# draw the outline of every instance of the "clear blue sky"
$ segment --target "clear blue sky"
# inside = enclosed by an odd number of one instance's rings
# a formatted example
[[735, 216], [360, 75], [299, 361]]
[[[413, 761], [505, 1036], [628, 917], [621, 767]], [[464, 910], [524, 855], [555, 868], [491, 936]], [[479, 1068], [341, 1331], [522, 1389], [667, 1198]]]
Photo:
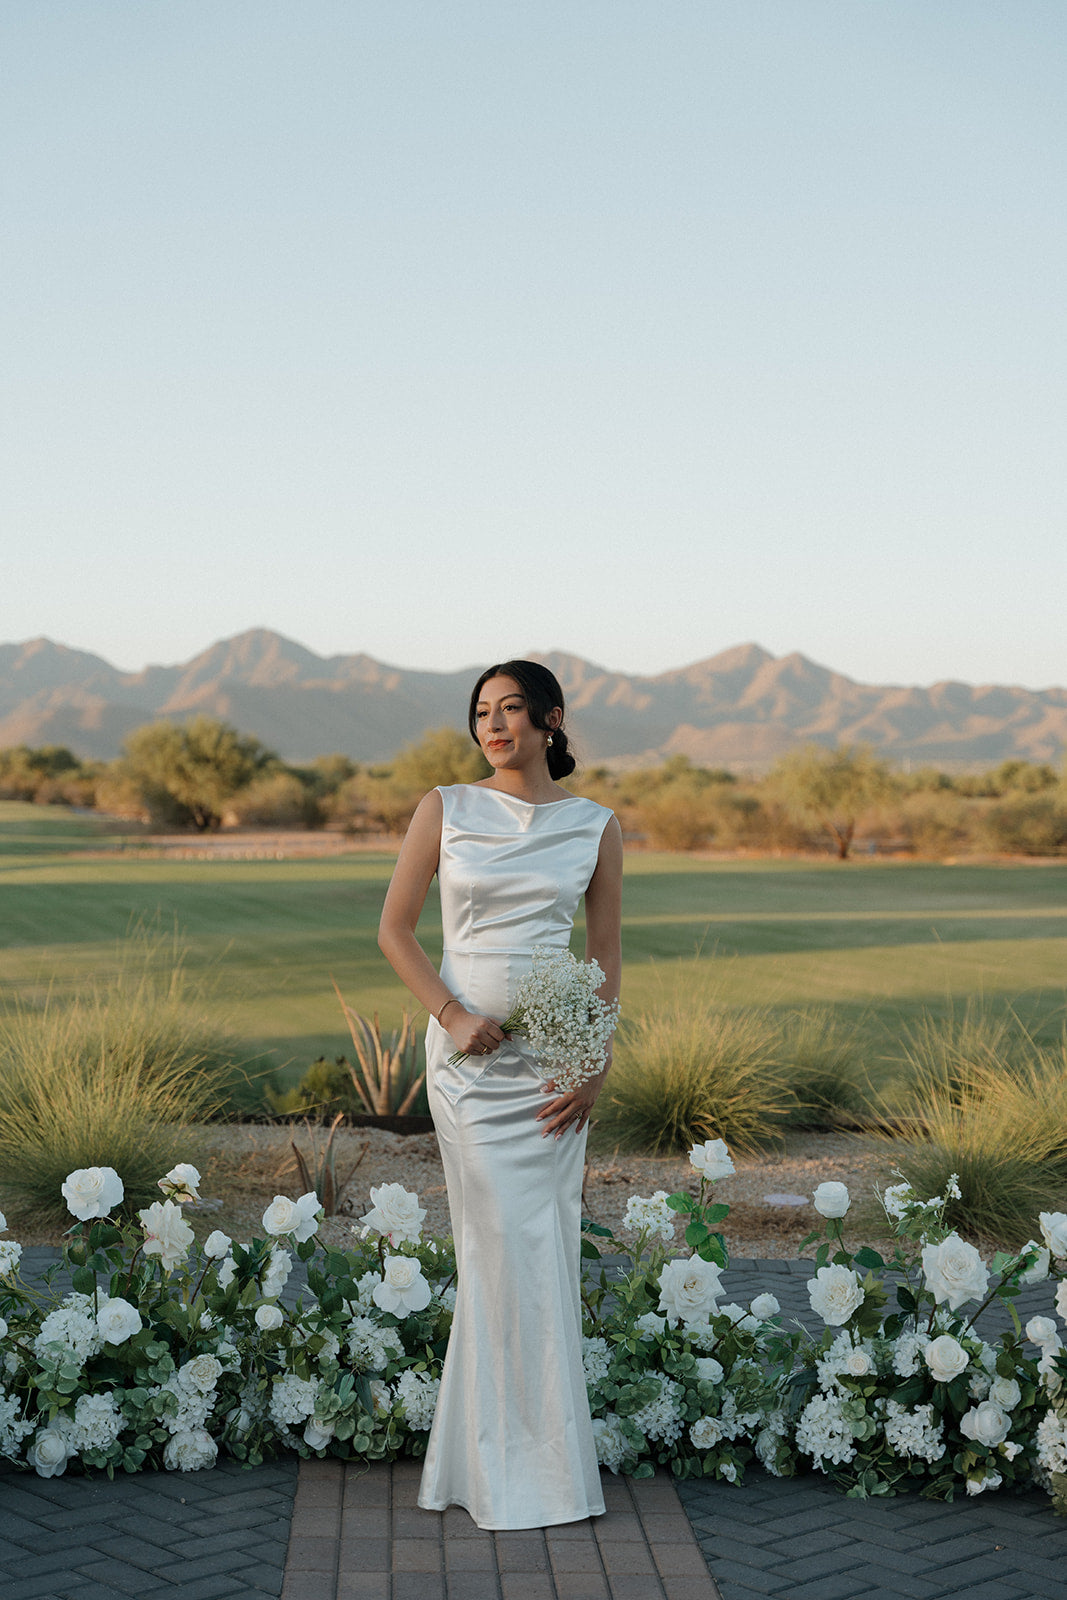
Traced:
[[1067, 198], [1067, 10], [1061, 0], [526, 0], [50, 1], [0, 9], [4, 417], [0, 429], [0, 641], [44, 634], [131, 667], [182, 660], [219, 637], [264, 624], [324, 653], [363, 651], [403, 665], [448, 670], [528, 648], [563, 648], [624, 671], [660, 672], [746, 640], [804, 653], [864, 681], [1064, 683]]

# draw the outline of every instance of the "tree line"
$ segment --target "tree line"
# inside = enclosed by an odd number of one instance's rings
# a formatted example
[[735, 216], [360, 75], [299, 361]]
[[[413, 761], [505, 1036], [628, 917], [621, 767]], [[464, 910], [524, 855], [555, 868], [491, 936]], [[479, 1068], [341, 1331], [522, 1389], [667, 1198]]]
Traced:
[[[880, 760], [868, 746], [807, 746], [787, 753], [759, 778], [701, 767], [679, 754], [655, 765], [620, 771], [597, 765], [578, 772], [567, 786], [614, 808], [630, 841], [670, 851], [724, 850], [764, 854], [830, 848], [843, 860], [858, 849], [900, 851], [932, 859], [975, 852], [1050, 855], [1067, 853], [1067, 769], [1015, 759], [980, 773], [948, 774], [932, 767], [906, 773]], [[184, 723], [157, 721], [133, 731], [115, 762], [84, 762], [62, 745], [0, 749], [0, 798], [78, 806], [140, 822], [154, 830], [212, 831], [220, 827], [331, 828], [370, 835], [402, 834], [421, 795], [437, 784], [473, 781], [490, 773], [479, 750], [456, 728], [435, 729], [387, 763], [360, 764], [336, 753], [303, 765], [288, 764], [254, 738], [213, 717], [197, 716]]]

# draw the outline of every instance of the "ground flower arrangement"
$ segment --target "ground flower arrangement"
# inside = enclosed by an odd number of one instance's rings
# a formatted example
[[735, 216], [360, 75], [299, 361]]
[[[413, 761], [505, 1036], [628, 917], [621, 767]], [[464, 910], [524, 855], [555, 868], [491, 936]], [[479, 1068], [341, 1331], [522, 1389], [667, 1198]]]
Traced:
[[[713, 1202], [712, 1184], [734, 1170], [723, 1141], [693, 1148], [694, 1192], [630, 1197], [621, 1240], [589, 1223], [583, 1241], [584, 1363], [598, 1457], [611, 1470], [642, 1477], [665, 1465], [677, 1476], [739, 1481], [751, 1463], [779, 1477], [815, 1468], [853, 1496], [886, 1495], [911, 1487], [939, 1499], [1038, 1482], [1067, 1511], [1067, 1355], [1053, 1317], [1033, 1316], [1023, 1329], [1013, 1303], [1021, 1287], [1067, 1271], [1067, 1215], [1041, 1214], [1041, 1240], [987, 1262], [942, 1220], [957, 1187], [926, 1201], [899, 1183], [883, 1196], [898, 1243], [890, 1258], [844, 1244], [849, 1195], [843, 1183], [819, 1184], [813, 1202], [824, 1220], [808, 1294], [823, 1334], [786, 1326], [776, 1297], [763, 1292], [745, 1306], [726, 1300], [725, 1205]], [[316, 1194], [275, 1198], [262, 1217], [263, 1237], [239, 1244], [217, 1230], [198, 1245], [182, 1207], [199, 1199], [197, 1169], [181, 1164], [159, 1181], [163, 1198], [125, 1221], [121, 1180], [110, 1167], [78, 1170], [62, 1186], [74, 1223], [64, 1255], [69, 1294], [56, 1287], [57, 1263], [42, 1289], [21, 1279], [19, 1243], [0, 1237], [0, 1456], [49, 1478], [73, 1466], [107, 1470], [199, 1470], [225, 1454], [252, 1465], [282, 1451], [372, 1460], [425, 1452], [456, 1299], [452, 1243], [423, 1237], [419, 1197], [393, 1182], [376, 1187], [348, 1251], [324, 1250], [315, 1240], [322, 1214]], [[1011, 1325], [992, 1345], [976, 1331], [977, 1316], [996, 1299]], [[306, 1264], [309, 1295], [292, 1307], [281, 1302], [295, 1257]], [[1055, 1311], [1067, 1323], [1067, 1281], [1055, 1291]], [[604, 1250], [627, 1265], [597, 1266]]]

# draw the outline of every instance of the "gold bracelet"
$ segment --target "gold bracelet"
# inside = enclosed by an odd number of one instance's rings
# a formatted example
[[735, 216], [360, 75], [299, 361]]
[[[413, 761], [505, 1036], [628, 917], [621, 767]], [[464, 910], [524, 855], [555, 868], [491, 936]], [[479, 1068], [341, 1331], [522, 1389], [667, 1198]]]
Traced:
[[450, 1003], [459, 1003], [458, 999], [454, 996], [449, 996], [439, 1009], [438, 1013], [435, 1014], [435, 1019], [442, 1027], [441, 1018], [444, 1011]]

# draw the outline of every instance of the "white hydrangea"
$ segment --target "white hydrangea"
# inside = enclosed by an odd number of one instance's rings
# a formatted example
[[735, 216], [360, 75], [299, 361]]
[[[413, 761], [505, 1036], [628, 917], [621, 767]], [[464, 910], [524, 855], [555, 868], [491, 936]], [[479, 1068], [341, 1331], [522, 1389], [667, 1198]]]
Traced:
[[817, 1395], [810, 1400], [801, 1414], [796, 1431], [797, 1448], [804, 1454], [810, 1456], [818, 1470], [826, 1472], [826, 1463], [841, 1465], [851, 1461], [856, 1453], [851, 1426], [842, 1413], [842, 1399], [835, 1395]]
[[18, 1266], [22, 1252], [22, 1245], [14, 1240], [0, 1240], [0, 1277], [5, 1277], [13, 1273]]
[[776, 1462], [777, 1453], [786, 1431], [786, 1420], [783, 1411], [776, 1411], [767, 1416], [765, 1425], [757, 1434], [754, 1443], [755, 1455], [769, 1475], [782, 1478], [783, 1473]]
[[350, 1360], [363, 1370], [376, 1371], [382, 1370], [401, 1353], [399, 1339], [395, 1331], [384, 1329], [370, 1317], [361, 1315], [352, 1319], [346, 1331], [345, 1346]]
[[661, 1378], [659, 1395], [633, 1415], [630, 1420], [650, 1440], [659, 1440], [669, 1445], [682, 1434], [684, 1423], [678, 1411], [683, 1398], [682, 1384], [669, 1378]]
[[684, 1332], [687, 1340], [691, 1348], [703, 1352], [708, 1352], [714, 1349], [718, 1342], [718, 1335], [714, 1325], [710, 1320], [705, 1322], [693, 1322], [685, 1325]]
[[649, 1312], [636, 1319], [635, 1328], [642, 1339], [651, 1340], [658, 1338], [665, 1332], [667, 1318], [653, 1312]]
[[62, 1359], [80, 1367], [92, 1356], [99, 1352], [101, 1344], [93, 1297], [78, 1293], [71, 1293], [64, 1299], [59, 1307], [44, 1318], [34, 1344], [34, 1353], [42, 1362], [55, 1358], [56, 1352], [48, 1349], [49, 1345], [56, 1344], [62, 1346]]
[[609, 1412], [602, 1418], [594, 1418], [592, 1424], [595, 1448], [598, 1462], [615, 1474], [619, 1473], [625, 1460], [632, 1454], [632, 1446], [623, 1431], [620, 1420], [615, 1413]]
[[375, 1305], [373, 1298], [373, 1291], [381, 1281], [381, 1272], [368, 1269], [357, 1281], [357, 1300], [347, 1303], [349, 1309], [353, 1315], [373, 1313]]
[[659, 1190], [649, 1197], [632, 1196], [628, 1197], [623, 1223], [623, 1230], [634, 1236], [647, 1231], [653, 1237], [658, 1237], [671, 1243], [675, 1236], [676, 1214], [666, 1205], [667, 1195], [666, 1190]]
[[941, 1435], [941, 1425], [936, 1421], [932, 1404], [921, 1405], [909, 1410], [891, 1399], [886, 1402], [885, 1436], [887, 1442], [897, 1455], [907, 1458], [919, 1458], [931, 1463], [941, 1459], [946, 1448]]
[[99, 1390], [80, 1395], [75, 1405], [70, 1440], [73, 1452], [79, 1454], [89, 1451], [106, 1451], [117, 1439], [125, 1422], [112, 1391]]
[[1046, 1475], [1067, 1474], [1067, 1420], [1052, 1411], [1048, 1411], [1038, 1425], [1036, 1430], [1037, 1460]]
[[9, 1396], [0, 1387], [0, 1456], [6, 1456], [14, 1460], [18, 1458], [21, 1442], [26, 1436], [34, 1431], [34, 1425], [23, 1418], [21, 1414], [21, 1405], [17, 1396]]
[[223, 1370], [221, 1362], [212, 1355], [201, 1355], [188, 1361], [152, 1393], [157, 1394], [170, 1393], [176, 1398], [176, 1409], [165, 1414], [160, 1420], [171, 1434], [195, 1433], [203, 1429], [214, 1407], [217, 1397], [216, 1383]]
[[583, 1369], [587, 1386], [594, 1388], [606, 1376], [610, 1365], [611, 1355], [607, 1340], [601, 1337], [587, 1337], [583, 1337]]
[[432, 1424], [440, 1383], [439, 1379], [408, 1369], [400, 1375], [395, 1384], [396, 1397], [403, 1407], [409, 1427], [418, 1430], [428, 1430]]
[[306, 1380], [292, 1374], [276, 1378], [272, 1387], [268, 1413], [279, 1425], [286, 1426], [305, 1421], [313, 1414], [319, 1385], [314, 1380]]
[[869, 1341], [854, 1342], [851, 1335], [846, 1331], [838, 1336], [815, 1365], [822, 1389], [846, 1392], [842, 1380], [846, 1378], [861, 1378], [877, 1374], [877, 1360], [876, 1347]]

